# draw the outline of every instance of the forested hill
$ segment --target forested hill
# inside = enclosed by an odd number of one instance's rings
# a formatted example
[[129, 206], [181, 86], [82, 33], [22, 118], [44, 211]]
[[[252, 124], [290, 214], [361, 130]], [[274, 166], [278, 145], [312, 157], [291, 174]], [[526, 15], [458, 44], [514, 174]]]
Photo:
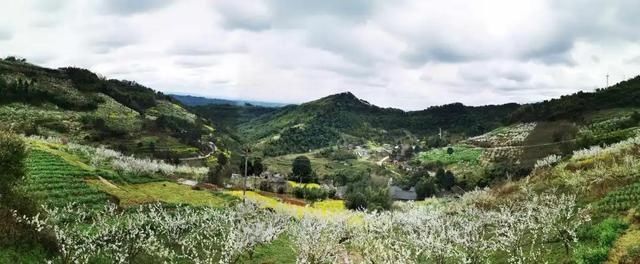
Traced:
[[616, 108], [631, 107], [636, 107], [640, 105], [640, 76], [624, 81], [605, 89], [599, 89], [594, 92], [580, 92], [554, 99], [536, 103], [524, 105], [511, 114], [508, 119], [510, 123], [538, 121], [568, 120], [577, 121], [581, 121], [586, 114], [600, 110]]
[[509, 114], [520, 106], [516, 104], [510, 104], [495, 106], [469, 107], [459, 103], [429, 108], [425, 110], [408, 112], [399, 109], [378, 107], [348, 92], [333, 95], [299, 105], [283, 107], [276, 111], [260, 115], [253, 119], [239, 125], [237, 130], [250, 142], [259, 142], [267, 155], [279, 155], [287, 153], [302, 152], [339, 143], [363, 143], [371, 140], [379, 142], [394, 142], [398, 139], [406, 136], [421, 137], [437, 134], [441, 128], [448, 133], [462, 135], [475, 135], [483, 133], [500, 126]]
[[105, 144], [122, 151], [161, 158], [171, 159], [196, 155], [206, 149], [202, 143], [206, 141], [215, 141], [213, 128], [208, 120], [199, 117], [182, 106], [179, 102], [168, 96], [132, 81], [109, 79], [97, 75], [85, 69], [71, 67], [56, 69], [51, 69], [37, 66], [20, 59], [9, 57], [0, 61], [0, 128], [30, 135], [60, 136], [88, 144]]

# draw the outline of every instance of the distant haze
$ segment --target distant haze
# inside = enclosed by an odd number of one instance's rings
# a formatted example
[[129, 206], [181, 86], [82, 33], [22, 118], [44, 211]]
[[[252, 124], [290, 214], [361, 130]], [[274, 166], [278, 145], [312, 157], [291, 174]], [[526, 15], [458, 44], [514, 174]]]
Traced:
[[0, 0], [0, 56], [17, 55], [37, 64], [52, 67], [74, 66], [83, 67], [112, 78], [133, 80], [166, 93], [179, 94], [195, 94], [213, 98], [241, 98], [252, 101], [300, 103], [347, 90], [375, 105], [412, 110], [455, 102], [473, 105], [539, 101], [582, 90], [588, 91], [605, 86], [607, 73], [611, 84], [640, 74], [640, 0], [585, 0], [565, 1], [543, 0], [453, 0], [447, 1], [425, 0], [333, 0], [311, 1], [263, 0], [68, 0], [30, 0], [20, 1]]
[[237, 106], [249, 105], [267, 107], [281, 107], [287, 105], [283, 103], [270, 102], [252, 101], [241, 100], [235, 99], [227, 99], [213, 98], [203, 97], [188, 95], [181, 95], [171, 94], [171, 96], [183, 103], [190, 106], [194, 106], [214, 104], [225, 105], [223, 104], [232, 105], [239, 105]]

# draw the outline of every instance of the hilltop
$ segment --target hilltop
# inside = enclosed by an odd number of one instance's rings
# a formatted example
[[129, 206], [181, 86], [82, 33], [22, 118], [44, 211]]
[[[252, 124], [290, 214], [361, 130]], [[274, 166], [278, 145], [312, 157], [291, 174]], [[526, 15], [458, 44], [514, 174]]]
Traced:
[[[260, 144], [256, 146], [270, 156], [306, 151], [339, 144], [361, 144], [368, 141], [394, 143], [405, 137], [422, 138], [435, 135], [442, 129], [451, 134], [461, 137], [468, 135], [477, 135], [498, 127], [507, 116], [520, 106], [516, 104], [474, 107], [466, 106], [459, 103], [429, 108], [424, 110], [407, 112], [399, 109], [379, 107], [357, 97], [349, 92], [329, 96], [299, 105], [291, 105], [275, 109], [266, 110], [258, 107], [232, 107], [232, 112], [238, 115], [229, 115], [228, 119], [234, 119], [238, 122], [228, 122], [246, 142], [256, 142]], [[194, 108], [201, 114], [214, 120], [218, 118], [223, 107], [211, 105]]]

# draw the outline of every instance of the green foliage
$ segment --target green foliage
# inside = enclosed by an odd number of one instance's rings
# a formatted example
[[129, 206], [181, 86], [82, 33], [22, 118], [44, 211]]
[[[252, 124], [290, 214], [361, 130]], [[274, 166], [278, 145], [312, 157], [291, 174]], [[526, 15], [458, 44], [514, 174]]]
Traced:
[[[469, 146], [465, 145], [457, 145], [452, 147], [446, 148], [433, 149], [425, 152], [421, 152], [418, 156], [419, 160], [424, 163], [431, 162], [438, 162], [444, 165], [452, 164], [456, 163], [465, 162], [478, 163], [483, 151], [482, 149]], [[451, 153], [449, 153], [449, 149], [451, 149]]]
[[299, 153], [327, 146], [336, 141], [340, 138], [339, 134], [334, 130], [326, 126], [318, 125], [314, 123], [314, 124], [303, 126], [293, 126], [282, 131], [278, 139], [272, 141], [265, 147], [264, 151], [265, 155], [276, 156], [291, 153]]
[[310, 201], [313, 203], [320, 200], [324, 200], [330, 197], [329, 192], [322, 188], [308, 188], [306, 186], [302, 187], [294, 187], [293, 191], [292, 192], [296, 198], [303, 199]]
[[356, 154], [349, 150], [344, 148], [326, 148], [322, 150], [321, 150], [318, 155], [322, 157], [337, 161], [344, 161], [357, 159], [357, 158]]
[[527, 175], [531, 172], [531, 168], [516, 163], [508, 160], [506, 161], [491, 164], [484, 169], [484, 175], [481, 182], [477, 183], [480, 187], [484, 187], [495, 181], [505, 180], [509, 178], [513, 179], [517, 179], [523, 177]]
[[[436, 133], [441, 128], [449, 133], [476, 135], [501, 125], [501, 120], [519, 106], [515, 104], [511, 104], [499, 106], [469, 107], [459, 104], [455, 104], [429, 108], [421, 111], [407, 112], [397, 109], [381, 108], [359, 99], [349, 93], [342, 93], [323, 98], [297, 106], [287, 106], [250, 120], [240, 127], [242, 135], [249, 141], [264, 141], [268, 143], [263, 147], [266, 155], [275, 156], [290, 153], [297, 153], [306, 152], [313, 149], [341, 144], [352, 143], [360, 144], [367, 141], [388, 142], [394, 142], [397, 138], [411, 134], [421, 137]], [[428, 144], [440, 146], [444, 143], [439, 140], [428, 140]]]
[[[582, 241], [583, 245], [578, 247], [574, 253], [574, 260], [578, 263], [583, 263], [587, 264], [596, 263], [602, 263], [607, 260], [609, 251], [618, 237], [627, 229], [629, 225], [623, 221], [615, 218], [608, 218], [595, 225], [588, 225], [581, 228], [578, 233], [579, 240]], [[586, 243], [590, 241], [594, 243]]]
[[392, 204], [392, 200], [387, 187], [379, 187], [371, 184], [370, 179], [366, 179], [359, 182], [350, 184], [347, 187], [344, 199], [345, 207], [352, 210], [365, 210], [376, 211], [389, 210]]
[[585, 92], [580, 92], [559, 98], [537, 103], [525, 105], [513, 112], [509, 117], [511, 123], [520, 122], [543, 121], [558, 120], [563, 119], [579, 121], [586, 113], [603, 109], [622, 107], [636, 106], [640, 99], [640, 76], [635, 78], [621, 82], [607, 89], [600, 89], [593, 93]]
[[87, 111], [85, 110], [95, 110], [102, 101], [100, 97], [93, 95], [81, 95], [65, 90], [53, 90], [35, 80], [27, 81], [29, 80], [19, 79], [14, 82], [8, 82], [1, 78], [0, 79], [0, 93], [3, 95], [0, 99], [0, 103], [21, 102], [36, 105], [41, 105], [45, 103], [52, 103], [64, 109]]
[[448, 147], [447, 150], [447, 154], [451, 155], [452, 154], [454, 153], [454, 149], [452, 147]]
[[25, 169], [24, 160], [26, 156], [25, 144], [20, 138], [12, 134], [2, 132], [0, 135], [0, 202], [4, 201], [10, 194], [15, 184], [23, 178], [25, 174]]
[[436, 174], [435, 176], [439, 187], [445, 190], [450, 190], [455, 184], [455, 178], [452, 172], [448, 170], [444, 172], [444, 169], [439, 169]]
[[104, 205], [108, 199], [106, 195], [96, 189], [91, 187], [85, 182], [85, 178], [94, 177], [93, 173], [72, 165], [60, 157], [38, 149], [31, 149], [27, 160], [28, 176], [25, 181], [25, 185], [21, 186], [21, 189], [37, 200], [53, 206], [62, 206], [71, 202], [97, 207]]
[[436, 194], [437, 190], [436, 184], [434, 178], [430, 177], [426, 177], [421, 179], [420, 179], [415, 186], [416, 195], [418, 200], [424, 200], [425, 198], [434, 196]]
[[364, 180], [366, 177], [366, 173], [363, 171], [341, 170], [338, 170], [329, 176], [328, 179], [334, 180], [333, 181], [334, 186], [343, 186], [352, 183], [358, 182]]
[[574, 258], [577, 264], [600, 264], [605, 262], [608, 258], [608, 253], [609, 249], [605, 247], [578, 247], [574, 253]]
[[294, 159], [292, 166], [292, 174], [290, 179], [297, 182], [308, 183], [314, 182], [317, 180], [312, 170], [311, 166], [311, 162], [308, 157], [304, 156], [299, 156]]
[[610, 213], [617, 212], [626, 211], [637, 206], [640, 202], [640, 182], [638, 182], [609, 193], [603, 198], [597, 202], [596, 201], [595, 207], [600, 211], [604, 213]]

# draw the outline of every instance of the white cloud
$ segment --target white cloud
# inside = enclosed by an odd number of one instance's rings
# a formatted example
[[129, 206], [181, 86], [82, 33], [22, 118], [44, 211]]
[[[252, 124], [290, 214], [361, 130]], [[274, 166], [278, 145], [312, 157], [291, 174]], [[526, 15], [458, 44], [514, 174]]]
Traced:
[[637, 75], [640, 70], [640, 32], [636, 28], [640, 21], [640, 4], [633, 0], [600, 1], [596, 0], [559, 1], [459, 0], [340, 1], [227, 0], [133, 1], [78, 0], [62, 1], [0, 1], [0, 56], [17, 55], [50, 67], [76, 66], [85, 67], [110, 77], [131, 79], [165, 92], [187, 93], [214, 97], [237, 98], [297, 103], [343, 91], [350, 91], [374, 104], [410, 109], [421, 109], [433, 105], [455, 102], [476, 105], [512, 102], [529, 102], [604, 86], [605, 74], [611, 75], [612, 83]]

